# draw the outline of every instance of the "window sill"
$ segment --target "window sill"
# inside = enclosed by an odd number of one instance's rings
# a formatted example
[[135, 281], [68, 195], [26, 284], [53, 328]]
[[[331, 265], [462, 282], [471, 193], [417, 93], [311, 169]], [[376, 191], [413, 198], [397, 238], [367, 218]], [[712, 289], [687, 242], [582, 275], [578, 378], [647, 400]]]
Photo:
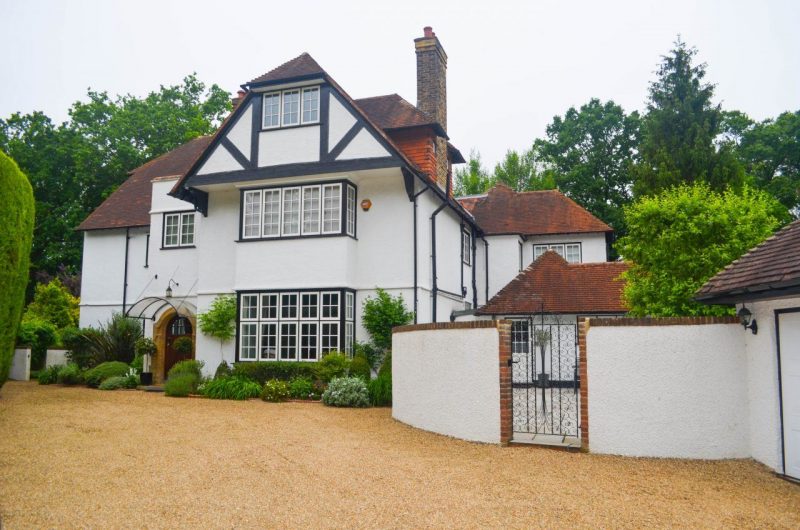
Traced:
[[182, 245], [180, 246], [170, 246], [166, 247], [164, 246], [160, 247], [160, 250], [170, 250], [189, 249], [193, 249], [197, 247], [194, 245]]
[[234, 241], [237, 243], [261, 242], [270, 241], [276, 241], [297, 240], [306, 239], [329, 238], [333, 237], [350, 238], [357, 241], [357, 237], [342, 233], [336, 233], [334, 234], [321, 234], [307, 235], [291, 236], [256, 238], [240, 238]]
[[278, 131], [281, 130], [294, 129], [306, 127], [319, 126], [323, 123], [317, 120], [317, 122], [301, 124], [284, 126], [266, 127], [261, 127], [260, 132]]

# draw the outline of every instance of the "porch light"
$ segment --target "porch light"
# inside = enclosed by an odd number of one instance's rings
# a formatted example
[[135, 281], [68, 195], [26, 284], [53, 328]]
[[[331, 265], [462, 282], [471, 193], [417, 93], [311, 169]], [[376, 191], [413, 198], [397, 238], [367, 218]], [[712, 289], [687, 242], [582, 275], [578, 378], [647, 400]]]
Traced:
[[756, 319], [752, 318], [752, 312], [743, 305], [737, 314], [744, 329], [750, 329], [754, 335], [757, 334], [758, 327]]
[[166, 290], [166, 298], [171, 298], [173, 294], [172, 287], [172, 285], [179, 286], [179, 284], [172, 279], [170, 279], [168, 283], [168, 286]]
[[369, 199], [363, 199], [361, 202], [361, 207], [363, 211], [367, 212], [371, 208], [372, 204], [371, 200]]

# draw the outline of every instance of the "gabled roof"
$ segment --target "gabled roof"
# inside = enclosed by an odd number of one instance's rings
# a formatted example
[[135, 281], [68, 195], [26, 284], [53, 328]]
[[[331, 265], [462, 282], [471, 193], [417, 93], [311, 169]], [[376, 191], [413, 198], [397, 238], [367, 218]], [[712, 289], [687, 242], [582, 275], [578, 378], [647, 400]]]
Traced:
[[696, 294], [695, 300], [712, 303], [731, 303], [756, 298], [776, 297], [787, 294], [800, 293], [800, 219], [788, 225], [732, 263], [705, 283]]
[[290, 60], [262, 75], [250, 81], [247, 85], [252, 85], [265, 83], [302, 77], [309, 77], [317, 75], [322, 76], [327, 75], [320, 65], [307, 53], [305, 52], [295, 58]]
[[479, 315], [529, 315], [542, 312], [558, 314], [626, 313], [627, 309], [622, 299], [623, 281], [617, 278], [629, 268], [625, 262], [610, 262], [570, 264], [554, 251], [547, 251], [498, 292], [488, 303], [475, 312]]
[[488, 235], [507, 235], [511, 234], [528, 235], [611, 232], [611, 228], [558, 190], [516, 192], [503, 184], [497, 184], [486, 195], [467, 197], [458, 199], [464, 208], [470, 212], [481, 229]]
[[78, 226], [77, 230], [90, 230], [146, 226], [150, 226], [150, 215], [152, 187], [151, 183], [156, 177], [181, 176], [185, 174], [200, 154], [210, 142], [211, 135], [196, 138], [169, 152], [156, 158], [133, 170], [127, 180], [116, 190]]
[[443, 127], [431, 117], [407, 101], [397, 94], [388, 95], [357, 99], [355, 103], [380, 127], [387, 131], [415, 127], [428, 126], [433, 127], [440, 136], [447, 137]]

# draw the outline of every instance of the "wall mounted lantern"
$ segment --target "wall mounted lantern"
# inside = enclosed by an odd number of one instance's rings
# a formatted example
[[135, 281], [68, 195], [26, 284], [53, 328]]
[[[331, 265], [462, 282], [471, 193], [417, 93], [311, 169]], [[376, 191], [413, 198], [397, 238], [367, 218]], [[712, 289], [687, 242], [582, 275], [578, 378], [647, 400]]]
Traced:
[[754, 335], [757, 334], [758, 327], [756, 319], [752, 317], [752, 312], [743, 305], [737, 314], [739, 318], [741, 323], [745, 329], [750, 329]]
[[370, 199], [363, 199], [361, 202], [361, 206], [362, 210], [366, 212], [370, 210], [372, 203]]
[[166, 290], [166, 298], [171, 298], [173, 294], [172, 287], [173, 283], [176, 287], [180, 284], [172, 279], [170, 279], [168, 283], [168, 286]]

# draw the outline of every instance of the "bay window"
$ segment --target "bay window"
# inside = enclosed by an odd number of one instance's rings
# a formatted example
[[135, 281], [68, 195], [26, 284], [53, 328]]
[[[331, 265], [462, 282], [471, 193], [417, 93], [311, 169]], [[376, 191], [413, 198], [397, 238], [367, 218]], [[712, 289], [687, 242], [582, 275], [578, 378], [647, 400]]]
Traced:
[[240, 225], [241, 240], [265, 239], [288, 237], [344, 235], [355, 237], [356, 223], [356, 187], [347, 181], [335, 181], [335, 182], [244, 190], [242, 192]]
[[352, 356], [355, 340], [355, 292], [347, 289], [264, 292], [241, 292], [238, 298], [239, 331], [238, 342], [238, 361], [317, 361], [326, 353], [340, 350]]

